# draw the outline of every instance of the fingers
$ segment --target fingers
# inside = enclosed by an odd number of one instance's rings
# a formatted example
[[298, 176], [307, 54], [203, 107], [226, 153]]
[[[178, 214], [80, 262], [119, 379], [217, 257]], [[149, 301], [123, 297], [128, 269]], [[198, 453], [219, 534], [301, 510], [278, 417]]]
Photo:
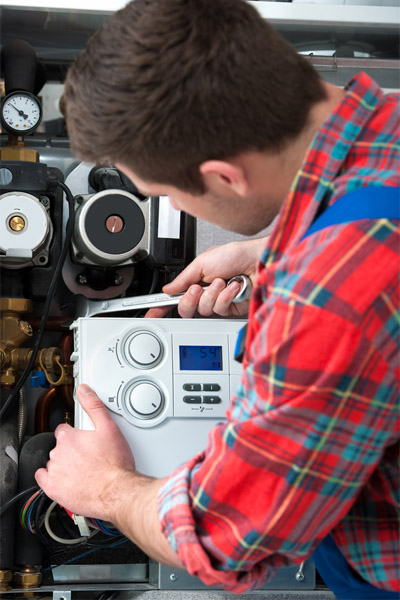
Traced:
[[202, 287], [198, 285], [192, 285], [189, 289], [184, 295], [179, 302], [178, 306], [178, 310], [179, 314], [182, 318], [192, 318], [196, 314], [198, 307], [199, 301], [203, 293]]
[[169, 306], [165, 307], [152, 308], [147, 311], [145, 315], [145, 318], [162, 318], [166, 316], [174, 307]]
[[192, 285], [180, 301], [178, 307], [178, 311], [181, 317], [186, 318], [192, 318], [197, 312], [203, 316], [210, 316], [214, 314], [225, 315], [231, 314], [231, 304], [233, 299], [240, 289], [240, 283], [234, 282], [227, 288], [224, 279], [217, 278], [205, 289], [198, 285]]
[[[206, 317], [215, 314], [226, 316], [234, 314], [243, 314], [238, 305], [232, 305], [233, 300], [240, 290], [240, 283], [236, 281], [227, 286], [225, 281], [221, 278], [217, 278], [205, 289], [201, 286], [197, 284], [191, 285], [179, 301], [178, 308], [179, 315], [183, 318], [193, 318], [196, 313]], [[171, 307], [151, 308], [146, 314], [146, 318], [163, 318], [171, 309]], [[242, 312], [246, 312], [247, 308]]]
[[39, 487], [46, 493], [48, 477], [48, 472], [46, 468], [39, 468], [35, 473], [35, 479]]
[[226, 286], [225, 280], [218, 278], [213, 281], [211, 285], [206, 288], [200, 296], [199, 300], [198, 311], [201, 315], [206, 316], [210, 316], [215, 313], [214, 308], [219, 295], [225, 288]]
[[100, 429], [112, 426], [113, 428], [114, 423], [108, 413], [107, 409], [103, 403], [93, 390], [87, 384], [81, 384], [77, 389], [77, 397], [82, 407], [92, 421], [96, 429]]
[[201, 255], [196, 258], [182, 271], [177, 276], [173, 281], [163, 286], [163, 291], [168, 294], [174, 295], [188, 290], [189, 286], [202, 281], [208, 281], [202, 277], [204, 275], [202, 266], [203, 260]]
[[[235, 297], [239, 292], [241, 287], [239, 282], [235, 281], [228, 286], [223, 289], [216, 299], [213, 307], [213, 311], [217, 314], [223, 316], [227, 316], [237, 311], [237, 305], [231, 305]], [[233, 306], [236, 310], [233, 310]]]

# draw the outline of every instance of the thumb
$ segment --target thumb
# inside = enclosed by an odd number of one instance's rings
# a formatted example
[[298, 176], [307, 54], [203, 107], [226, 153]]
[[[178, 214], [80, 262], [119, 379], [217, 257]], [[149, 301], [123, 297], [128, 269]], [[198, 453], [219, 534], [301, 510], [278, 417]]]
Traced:
[[82, 407], [92, 421], [96, 429], [102, 429], [108, 426], [113, 422], [106, 407], [94, 391], [87, 384], [82, 384], [77, 389], [77, 397]]
[[194, 261], [187, 266], [184, 270], [179, 273], [173, 281], [163, 286], [163, 292], [173, 295], [182, 292], [186, 292], [191, 285], [198, 283], [202, 280], [203, 273], [200, 261], [195, 259]]
[[35, 478], [38, 485], [46, 494], [47, 481], [48, 477], [48, 472], [46, 468], [39, 468], [35, 473]]

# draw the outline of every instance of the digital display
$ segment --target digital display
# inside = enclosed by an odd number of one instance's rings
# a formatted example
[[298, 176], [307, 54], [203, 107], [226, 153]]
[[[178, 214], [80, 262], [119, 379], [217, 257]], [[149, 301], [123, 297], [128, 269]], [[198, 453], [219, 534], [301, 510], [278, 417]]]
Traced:
[[179, 346], [180, 370], [195, 370], [218, 371], [222, 370], [222, 346], [190, 346], [186, 345], [184, 346]]

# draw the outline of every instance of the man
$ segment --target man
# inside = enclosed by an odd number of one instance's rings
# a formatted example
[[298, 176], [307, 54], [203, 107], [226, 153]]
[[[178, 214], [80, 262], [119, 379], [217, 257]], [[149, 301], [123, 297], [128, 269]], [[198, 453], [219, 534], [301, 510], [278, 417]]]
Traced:
[[[137, 0], [118, 13], [96, 34], [70, 71], [66, 82], [67, 125], [74, 154], [86, 161], [108, 162], [120, 168], [145, 195], [168, 195], [173, 206], [241, 234], [256, 234], [280, 214], [270, 239], [231, 244], [202, 253], [164, 290], [172, 293], [187, 290], [178, 307], [182, 316], [234, 313], [231, 303], [238, 286], [223, 281], [240, 272], [250, 275], [254, 283], [241, 385], [229, 408], [226, 422], [212, 429], [207, 449], [161, 481], [138, 474], [128, 446], [97, 396], [86, 386], [80, 386], [77, 397], [95, 424], [97, 431], [77, 431], [63, 424], [56, 429], [57, 445], [46, 468], [36, 472], [37, 482], [49, 496], [75, 512], [111, 521], [155, 560], [186, 569], [209, 585], [217, 584], [239, 593], [271, 579], [277, 567], [300, 562], [315, 552], [327, 535], [357, 581], [368, 588], [368, 598], [395, 598], [399, 580], [396, 511], [396, 487], [398, 368], [396, 349], [398, 294], [398, 221], [385, 215], [339, 223], [305, 237], [312, 222], [343, 197], [352, 208], [352, 191], [364, 188], [384, 189], [399, 185], [398, 100], [395, 95], [386, 96], [366, 74], [360, 74], [343, 90], [322, 81], [306, 59], [299, 55], [243, 0]], [[147, 316], [163, 316], [163, 309], [152, 309]], [[212, 283], [205, 292], [198, 283]]]

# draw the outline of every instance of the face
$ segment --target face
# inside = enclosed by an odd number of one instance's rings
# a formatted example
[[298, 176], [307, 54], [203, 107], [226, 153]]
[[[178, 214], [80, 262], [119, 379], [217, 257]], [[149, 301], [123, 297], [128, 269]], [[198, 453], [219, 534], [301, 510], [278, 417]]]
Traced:
[[120, 164], [116, 164], [117, 168], [123, 172], [135, 185], [144, 196], [168, 196], [171, 204], [175, 209], [181, 210], [197, 218], [211, 223], [226, 230], [245, 235], [255, 235], [271, 223], [278, 211], [267, 202], [264, 193], [262, 196], [250, 195], [244, 199], [230, 195], [229, 197], [213, 193], [209, 191], [202, 195], [193, 195], [168, 184], [159, 184], [141, 180], [131, 169]]

